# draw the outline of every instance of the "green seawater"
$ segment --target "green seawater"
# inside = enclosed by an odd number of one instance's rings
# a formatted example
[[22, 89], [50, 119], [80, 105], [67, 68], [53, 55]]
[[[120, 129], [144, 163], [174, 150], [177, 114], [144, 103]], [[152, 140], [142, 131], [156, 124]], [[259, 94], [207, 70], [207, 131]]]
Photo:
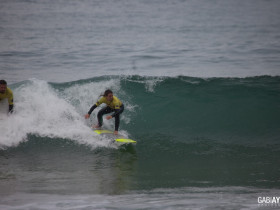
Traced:
[[[168, 77], [112, 76], [106, 76], [65, 83], [47, 83], [43, 81], [31, 80], [12, 85], [16, 96], [24, 92], [23, 100], [34, 99], [29, 107], [23, 107], [20, 101], [16, 102], [22, 110], [16, 109], [15, 115], [7, 120], [13, 120], [16, 125], [24, 115], [26, 129], [23, 124], [11, 133], [2, 131], [2, 137], [12, 136], [14, 143], [11, 145], [1, 140], [2, 149], [0, 150], [1, 166], [0, 184], [2, 196], [17, 193], [28, 193], [56, 195], [124, 195], [133, 192], [135, 196], [142, 193], [150, 192], [156, 189], [185, 189], [189, 192], [189, 188], [200, 189], [223, 189], [227, 187], [241, 187], [243, 192], [252, 189], [279, 189], [280, 130], [280, 77], [226, 78], [214, 78], [210, 79], [183, 77], [172, 78]], [[109, 143], [99, 144], [105, 140], [94, 136], [93, 140], [85, 138], [92, 133], [84, 135], [84, 127], [88, 127], [96, 121], [96, 110], [89, 121], [84, 120], [83, 116], [105, 88], [111, 88], [126, 106], [121, 118], [120, 132], [137, 141], [137, 145], [123, 145], [113, 146]], [[27, 133], [23, 139], [15, 140], [25, 129]], [[108, 129], [113, 129], [113, 121], [104, 125]], [[53, 107], [51, 98], [57, 100]], [[48, 103], [38, 103], [47, 98]], [[34, 91], [28, 92], [31, 87]], [[29, 113], [29, 119], [25, 112]]]

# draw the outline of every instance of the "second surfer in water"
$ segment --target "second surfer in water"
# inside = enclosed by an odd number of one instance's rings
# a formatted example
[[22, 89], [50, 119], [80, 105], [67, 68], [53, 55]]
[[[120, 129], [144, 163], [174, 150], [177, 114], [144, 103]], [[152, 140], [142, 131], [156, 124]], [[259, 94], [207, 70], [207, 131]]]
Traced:
[[114, 134], [117, 135], [118, 135], [118, 131], [120, 122], [120, 115], [124, 110], [124, 106], [122, 102], [115, 96], [114, 96], [112, 91], [108, 89], [109, 90], [106, 90], [101, 98], [93, 105], [85, 116], [85, 119], [88, 119], [95, 108], [104, 103], [107, 105], [107, 106], [103, 108], [99, 111], [97, 116], [98, 120], [98, 125], [92, 126], [95, 128], [99, 128], [102, 126], [103, 122], [103, 115], [106, 114], [114, 112], [113, 114], [106, 117], [107, 120], [109, 120], [113, 118], [115, 118], [115, 129]]

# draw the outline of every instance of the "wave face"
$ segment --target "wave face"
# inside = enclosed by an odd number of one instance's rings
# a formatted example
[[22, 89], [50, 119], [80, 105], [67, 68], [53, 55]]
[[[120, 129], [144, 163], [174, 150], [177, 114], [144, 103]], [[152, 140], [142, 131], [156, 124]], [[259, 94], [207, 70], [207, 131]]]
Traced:
[[143, 132], [148, 133], [158, 133], [165, 136], [172, 136], [173, 141], [186, 141], [195, 138], [201, 138], [225, 141], [253, 143], [271, 143], [279, 139], [280, 114], [279, 110], [280, 100], [279, 96], [280, 86], [279, 87], [280, 77], [260, 77], [240, 79], [226, 79], [224, 78], [204, 79], [184, 77], [170, 78], [153, 78], [133, 77], [122, 81], [122, 88], [137, 106], [137, 113], [132, 124], [128, 126], [135, 133]]
[[[60, 149], [63, 143], [75, 152], [78, 145], [85, 145], [92, 149], [103, 148], [101, 154], [107, 157], [106, 148], [119, 148], [111, 145], [109, 140], [101, 139], [91, 131], [90, 125], [96, 122], [96, 109], [88, 122], [83, 116], [106, 88], [112, 89], [115, 95], [121, 99], [125, 106], [125, 110], [121, 117], [120, 132], [138, 141], [133, 154], [137, 162], [137, 168], [134, 161], [132, 168], [137, 169], [130, 184], [132, 189], [149, 189], [158, 187], [203, 186], [248, 185], [269, 187], [274, 186], [280, 186], [278, 178], [280, 174], [275, 165], [279, 159], [280, 119], [280, 77], [272, 77], [268, 76], [245, 78], [213, 78], [209, 79], [185, 77], [176, 77], [104, 76], [95, 78], [64, 83], [49, 83], [39, 80], [30, 80], [15, 84], [11, 86], [14, 91], [16, 105], [14, 114], [8, 117], [2, 114], [1, 137], [0, 143], [2, 149], [9, 151], [18, 150], [24, 150], [28, 147], [38, 150], [41, 146], [53, 148], [57, 145]], [[113, 129], [115, 122], [104, 120], [104, 128]], [[88, 157], [93, 154], [88, 151]], [[145, 181], [148, 175], [150, 181]], [[57, 151], [52, 148], [51, 153]]]

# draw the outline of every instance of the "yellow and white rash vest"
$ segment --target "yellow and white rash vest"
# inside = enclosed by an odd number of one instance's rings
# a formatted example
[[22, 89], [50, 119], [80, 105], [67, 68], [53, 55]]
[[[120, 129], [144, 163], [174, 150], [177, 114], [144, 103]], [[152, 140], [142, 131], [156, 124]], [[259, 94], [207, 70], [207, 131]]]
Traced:
[[107, 97], [102, 96], [104, 97], [102, 97], [97, 101], [95, 105], [98, 106], [104, 103], [112, 109], [120, 109], [120, 108], [122, 104], [122, 102], [115, 96], [113, 96], [113, 100], [111, 101], [109, 101], [105, 98]]
[[13, 93], [11, 89], [10, 88], [6, 88], [8, 89], [4, 92], [6, 93], [0, 93], [0, 100], [7, 98], [8, 100], [9, 105], [13, 105]]

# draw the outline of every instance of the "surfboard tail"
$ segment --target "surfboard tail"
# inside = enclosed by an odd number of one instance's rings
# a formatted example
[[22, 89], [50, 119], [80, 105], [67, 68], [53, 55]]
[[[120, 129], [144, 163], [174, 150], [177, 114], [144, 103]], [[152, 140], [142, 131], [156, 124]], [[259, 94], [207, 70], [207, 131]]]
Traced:
[[114, 132], [109, 130], [94, 129], [94, 132], [100, 135], [101, 135], [105, 134], [103, 135], [110, 137], [108, 138], [114, 139], [115, 142], [124, 143], [136, 143], [136, 141], [131, 139], [125, 138], [124, 136], [118, 135], [114, 135]]
[[131, 139], [115, 139], [116, 142], [127, 143], [135, 143], [137, 142]]

